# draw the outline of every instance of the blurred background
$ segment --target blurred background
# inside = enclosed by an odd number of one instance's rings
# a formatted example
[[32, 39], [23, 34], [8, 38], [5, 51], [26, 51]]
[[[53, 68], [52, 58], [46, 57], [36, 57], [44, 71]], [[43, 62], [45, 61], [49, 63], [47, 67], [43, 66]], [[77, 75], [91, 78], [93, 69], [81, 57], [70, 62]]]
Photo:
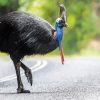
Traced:
[[[55, 25], [55, 21], [58, 16], [59, 12], [59, 8], [57, 5], [59, 2], [62, 3], [66, 6], [67, 12], [67, 21], [70, 27], [68, 29], [64, 28], [64, 32], [63, 45], [65, 55], [69, 56], [78, 55], [95, 56], [99, 56], [100, 54], [100, 0], [0, 0], [0, 16], [1, 16], [9, 12], [19, 10], [17, 11], [21, 11], [28, 12], [41, 17], [50, 22], [53, 26]], [[57, 55], [59, 54], [59, 50], [57, 48], [55, 51], [49, 54], [50, 55]], [[6, 55], [2, 53], [1, 53], [0, 55]]]

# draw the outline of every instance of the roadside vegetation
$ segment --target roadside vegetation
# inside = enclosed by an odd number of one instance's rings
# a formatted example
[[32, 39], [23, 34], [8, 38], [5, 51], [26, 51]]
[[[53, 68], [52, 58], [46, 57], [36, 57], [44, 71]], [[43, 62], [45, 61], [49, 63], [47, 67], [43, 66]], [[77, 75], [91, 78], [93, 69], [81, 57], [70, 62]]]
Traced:
[[[36, 15], [41, 17], [48, 21], [54, 26], [56, 18], [58, 17], [58, 13], [59, 13], [58, 9], [59, 9], [57, 5], [58, 3], [59, 2], [64, 3], [67, 9], [67, 21], [70, 27], [67, 30], [65, 27], [64, 31], [63, 46], [65, 55], [100, 55], [99, 44], [98, 46], [97, 44], [100, 43], [100, 6], [100, 0], [63, 0], [0, 0], [0, 15], [2, 15], [11, 11], [17, 10], [21, 11], [25, 11]], [[59, 54], [58, 49], [51, 53], [49, 54], [51, 55], [57, 55]], [[96, 40], [96, 41], [93, 45], [92, 41], [93, 41]], [[6, 55], [4, 54], [0, 54], [1, 55]], [[98, 47], [94, 46], [96, 45]]]

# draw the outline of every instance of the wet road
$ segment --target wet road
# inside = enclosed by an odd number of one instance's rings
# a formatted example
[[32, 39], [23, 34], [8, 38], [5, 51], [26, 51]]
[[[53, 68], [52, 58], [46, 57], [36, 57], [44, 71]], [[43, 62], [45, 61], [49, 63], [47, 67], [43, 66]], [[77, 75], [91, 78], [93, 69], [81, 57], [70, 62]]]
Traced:
[[29, 94], [16, 94], [16, 90], [17, 86], [16, 80], [15, 69], [14, 69], [12, 61], [8, 59], [3, 59], [3, 60], [0, 58], [0, 100], [43, 100], [100, 100], [100, 58], [66, 58], [65, 60], [65, 64], [61, 66], [61, 62], [59, 58], [38, 58], [37, 60], [33, 59], [28, 59], [23, 61], [24, 63], [32, 69], [33, 75], [33, 86], [31, 87], [26, 78], [24, 75], [23, 71], [20, 73], [22, 73], [22, 77], [23, 83], [25, 88], [31, 90], [31, 93]]

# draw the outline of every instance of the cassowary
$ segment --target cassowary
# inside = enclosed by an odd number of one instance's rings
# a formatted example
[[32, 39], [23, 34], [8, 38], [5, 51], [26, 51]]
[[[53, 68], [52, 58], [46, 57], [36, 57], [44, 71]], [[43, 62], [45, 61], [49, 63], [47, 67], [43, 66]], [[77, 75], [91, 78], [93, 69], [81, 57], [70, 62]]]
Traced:
[[[0, 50], [1, 52], [5, 52], [9, 54], [14, 64], [16, 72], [17, 78], [18, 87], [17, 89], [17, 93], [27, 93], [31, 92], [29, 90], [25, 90], [21, 79], [20, 72], [20, 67], [22, 67], [25, 72], [25, 74], [27, 78], [29, 83], [32, 85], [32, 74], [30, 69], [25, 65], [21, 62], [21, 60], [24, 56], [28, 55], [37, 54], [43, 54], [43, 55], [56, 49], [58, 45], [57, 41], [54, 36], [55, 29], [46, 21], [38, 17], [24, 12], [20, 12], [14, 11], [15, 12], [11, 12], [1, 17], [0, 18]], [[65, 15], [63, 12], [63, 16], [61, 13], [63, 11], [65, 12], [64, 4], [60, 6], [61, 11], [60, 13], [61, 15], [61, 17], [59, 21], [58, 21], [61, 28], [63, 28], [65, 25], [66, 27], [65, 19]]]

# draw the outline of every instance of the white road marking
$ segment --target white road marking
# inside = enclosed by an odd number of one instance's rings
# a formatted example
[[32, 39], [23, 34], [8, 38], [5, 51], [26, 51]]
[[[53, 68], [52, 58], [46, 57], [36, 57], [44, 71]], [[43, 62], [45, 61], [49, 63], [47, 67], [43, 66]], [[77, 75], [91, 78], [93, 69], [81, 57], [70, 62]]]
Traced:
[[43, 68], [47, 65], [47, 61], [43, 60], [41, 66], [37, 67], [31, 71], [33, 72], [37, 71]]
[[[47, 65], [47, 61], [43, 61], [45, 60], [41, 61], [40, 60], [36, 61], [36, 64], [29, 69], [33, 70], [31, 71], [34, 72], [43, 68]], [[0, 79], [0, 82], [4, 82], [12, 80], [17, 78], [16, 75], [17, 74], [12, 74], [14, 75], [7, 76], [3, 78]], [[21, 70], [21, 76], [24, 76], [25, 75], [23, 70], [22, 72]]]
[[[39, 66], [41, 65], [41, 61], [36, 61], [36, 64], [30, 68], [33, 69], [34, 67], [34, 69]], [[3, 78], [0, 79], [0, 83], [2, 79], [3, 80], [13, 77], [17, 76], [15, 75], [17, 74], [12, 74], [14, 75], [7, 76]], [[23, 72], [25, 71], [21, 71], [21, 74], [25, 73]]]

